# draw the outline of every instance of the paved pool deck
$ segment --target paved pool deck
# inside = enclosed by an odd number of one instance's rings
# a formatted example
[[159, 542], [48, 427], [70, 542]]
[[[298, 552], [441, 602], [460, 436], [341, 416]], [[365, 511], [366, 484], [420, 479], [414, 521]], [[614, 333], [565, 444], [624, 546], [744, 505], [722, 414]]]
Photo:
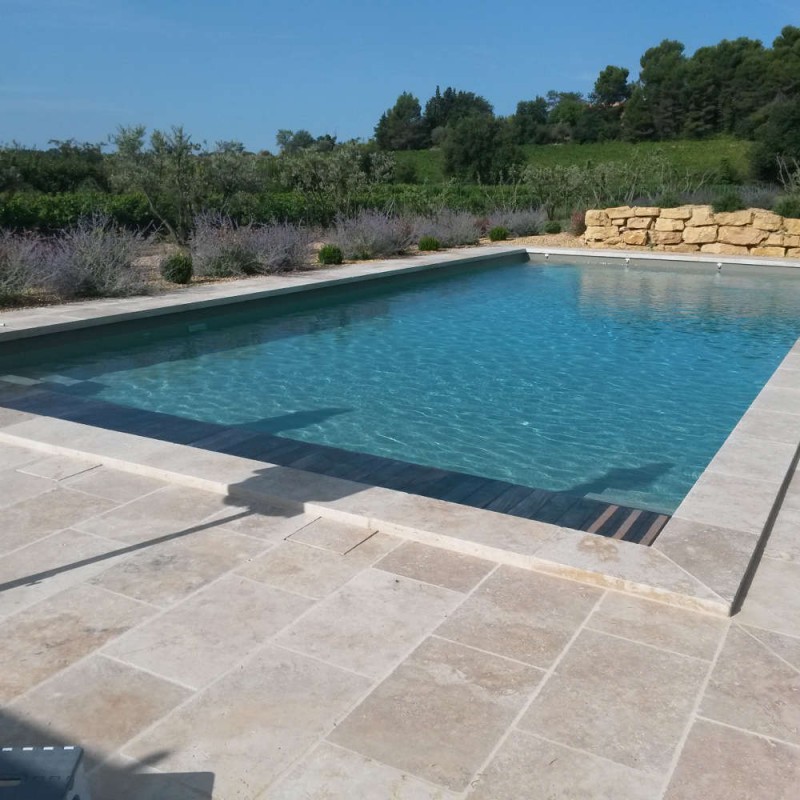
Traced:
[[630, 800], [796, 800], [800, 770], [800, 477], [792, 481], [741, 611], [733, 619], [696, 612], [302, 513], [271, 508], [110, 468], [93, 461], [0, 444], [0, 583], [0, 700], [3, 704], [0, 745], [77, 744], [86, 747], [93, 800], [194, 800], [375, 798], [505, 800], [528, 798]]
[[[357, 484], [14, 408], [13, 398], [38, 391], [28, 385], [6, 385], [0, 404], [0, 697], [0, 745], [77, 744], [87, 747], [93, 799], [217, 798], [403, 798], [678, 800], [796, 799], [800, 776], [800, 485], [796, 470], [800, 422], [800, 350], [794, 348], [677, 513], [668, 552]], [[0, 315], [0, 339], [20, 341], [40, 329], [60, 330], [174, 308], [177, 303], [228, 303], [232, 293], [270, 293], [259, 281], [201, 287], [174, 296], [83, 304]], [[361, 265], [329, 277], [334, 282], [433, 264]], [[280, 293], [329, 276], [317, 272], [271, 282]]]

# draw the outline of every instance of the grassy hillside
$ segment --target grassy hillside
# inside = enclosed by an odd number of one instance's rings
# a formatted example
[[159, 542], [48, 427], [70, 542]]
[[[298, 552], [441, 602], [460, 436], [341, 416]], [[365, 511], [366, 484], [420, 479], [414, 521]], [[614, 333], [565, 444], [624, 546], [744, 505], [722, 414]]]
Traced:
[[[718, 138], [708, 140], [680, 140], [665, 142], [650, 142], [634, 143], [615, 141], [593, 144], [531, 145], [524, 148], [529, 163], [541, 166], [583, 166], [605, 162], [628, 161], [637, 154], [664, 153], [677, 168], [695, 173], [702, 173], [716, 169], [726, 159], [743, 180], [747, 176], [750, 142], [729, 138]], [[444, 180], [442, 168], [442, 154], [440, 150], [401, 151], [394, 154], [399, 164], [413, 164], [419, 182], [439, 183]]]

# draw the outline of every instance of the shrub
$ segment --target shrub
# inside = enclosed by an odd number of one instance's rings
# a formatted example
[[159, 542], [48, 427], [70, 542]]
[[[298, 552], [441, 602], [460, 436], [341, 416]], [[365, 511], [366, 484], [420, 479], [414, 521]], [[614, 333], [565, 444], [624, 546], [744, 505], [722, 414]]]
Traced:
[[9, 305], [17, 302], [35, 287], [39, 276], [40, 242], [35, 237], [16, 234], [4, 230], [0, 235], [0, 305]]
[[226, 277], [277, 273], [306, 265], [310, 259], [311, 235], [308, 230], [286, 223], [262, 225], [238, 225], [230, 218], [217, 214], [204, 214], [196, 218], [190, 245], [195, 274], [210, 277]]
[[732, 212], [744, 209], [745, 204], [740, 194], [734, 190], [728, 190], [716, 196], [712, 203], [713, 210], [716, 212]]
[[164, 279], [172, 283], [181, 284], [188, 284], [191, 280], [193, 272], [193, 268], [191, 256], [187, 253], [183, 252], [178, 252], [162, 260], [160, 266], [160, 273]]
[[490, 224], [486, 225], [487, 229], [498, 226], [506, 228], [509, 233], [517, 237], [537, 235], [542, 231], [547, 218], [546, 212], [540, 208], [497, 211], [491, 213]]
[[439, 240], [441, 247], [451, 247], [477, 244], [480, 236], [480, 225], [473, 215], [468, 212], [444, 209], [431, 216], [416, 219], [416, 227], [420, 235], [429, 235]]
[[585, 218], [586, 214], [585, 210], [576, 210], [572, 212], [570, 219], [570, 232], [576, 236], [582, 236], [586, 230]]
[[745, 186], [739, 187], [738, 191], [746, 208], [772, 209], [779, 194], [778, 187], [767, 185], [762, 186], [756, 185]]
[[800, 218], [800, 195], [786, 195], [778, 199], [773, 206], [773, 210], [778, 214], [785, 217], [794, 218]]
[[683, 204], [681, 198], [676, 192], [665, 192], [654, 197], [653, 205], [654, 205], [660, 208], [674, 208]]
[[339, 265], [343, 263], [343, 255], [342, 251], [337, 245], [325, 244], [319, 249], [318, 258], [319, 263], [326, 265]]
[[416, 238], [414, 222], [410, 219], [382, 211], [363, 210], [353, 217], [337, 216], [333, 233], [333, 238], [347, 259], [367, 259], [401, 254], [407, 250]]
[[558, 234], [562, 232], [562, 226], [558, 221], [552, 220], [546, 223], [544, 227], [544, 232], [547, 234]]
[[141, 235], [121, 228], [106, 217], [95, 217], [82, 221], [50, 242], [42, 244], [40, 266], [42, 286], [62, 298], [127, 296], [147, 292], [147, 283], [144, 270], [136, 263], [143, 253], [145, 241]]
[[427, 235], [421, 237], [418, 244], [418, 249], [421, 251], [435, 251], [440, 249], [440, 241], [433, 236]]
[[507, 239], [509, 235], [508, 229], [502, 226], [494, 226], [489, 232], [489, 237], [490, 241], [494, 242], [499, 241], [503, 241]]

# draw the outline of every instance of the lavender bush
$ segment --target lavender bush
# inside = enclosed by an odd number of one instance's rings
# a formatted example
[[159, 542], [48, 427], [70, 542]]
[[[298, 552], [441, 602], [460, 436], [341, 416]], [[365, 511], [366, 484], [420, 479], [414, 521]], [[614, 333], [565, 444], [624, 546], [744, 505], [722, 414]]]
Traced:
[[333, 230], [327, 239], [340, 248], [347, 259], [366, 259], [403, 254], [418, 237], [418, 231], [414, 219], [383, 211], [363, 210], [353, 217], [337, 216]]
[[5, 305], [17, 302], [27, 294], [36, 289], [40, 281], [40, 271], [41, 247], [39, 239], [34, 236], [13, 233], [9, 231], [1, 231], [0, 236], [0, 304]]
[[104, 217], [94, 217], [82, 221], [54, 239], [41, 241], [38, 248], [38, 279], [43, 289], [61, 298], [126, 296], [145, 293], [148, 289], [147, 275], [136, 262], [143, 254], [146, 242], [142, 235], [119, 227]]
[[473, 214], [467, 212], [444, 209], [429, 217], [418, 218], [415, 225], [417, 237], [430, 236], [438, 240], [442, 247], [448, 247], [477, 244], [481, 233], [480, 225]]
[[511, 235], [517, 237], [538, 235], [542, 233], [547, 220], [547, 214], [543, 208], [531, 208], [530, 209], [508, 210], [499, 210], [492, 212], [489, 216], [489, 228], [502, 227], [507, 229]]
[[290, 224], [249, 225], [238, 225], [225, 216], [205, 214], [196, 219], [190, 245], [195, 274], [199, 276], [220, 277], [278, 273], [308, 265], [310, 259], [312, 235], [310, 231]]

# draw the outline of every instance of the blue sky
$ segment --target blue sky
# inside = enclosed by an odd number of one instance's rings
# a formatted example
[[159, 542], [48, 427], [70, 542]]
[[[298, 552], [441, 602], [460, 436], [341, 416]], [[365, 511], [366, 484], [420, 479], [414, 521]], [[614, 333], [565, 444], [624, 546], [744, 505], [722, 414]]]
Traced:
[[406, 89], [426, 101], [438, 83], [483, 94], [500, 114], [512, 113], [517, 102], [552, 89], [589, 92], [599, 71], [608, 64], [626, 66], [636, 78], [640, 54], [666, 37], [681, 40], [689, 52], [722, 39], [749, 36], [770, 44], [785, 24], [800, 25], [800, 4], [795, 0], [704, 0], [535, 2], [520, 0], [493, 3], [470, 0], [359, 0], [278, 2], [245, 0], [0, 0], [0, 141], [45, 146], [51, 138], [102, 141], [121, 124], [144, 123], [150, 128], [182, 123], [197, 140], [237, 139], [253, 149], [275, 149], [276, 130], [306, 128], [316, 135], [332, 132], [342, 138], [369, 137], [379, 116]]

